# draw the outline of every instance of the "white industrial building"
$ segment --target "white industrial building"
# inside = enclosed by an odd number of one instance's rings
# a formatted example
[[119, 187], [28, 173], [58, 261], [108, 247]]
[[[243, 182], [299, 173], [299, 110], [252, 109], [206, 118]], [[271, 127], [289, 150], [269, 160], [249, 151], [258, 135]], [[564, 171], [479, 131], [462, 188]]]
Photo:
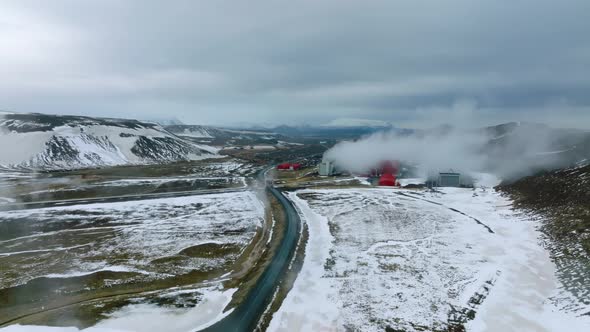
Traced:
[[318, 171], [320, 176], [330, 176], [334, 174], [334, 164], [332, 161], [328, 160], [321, 160], [323, 161], [319, 164], [319, 168]]

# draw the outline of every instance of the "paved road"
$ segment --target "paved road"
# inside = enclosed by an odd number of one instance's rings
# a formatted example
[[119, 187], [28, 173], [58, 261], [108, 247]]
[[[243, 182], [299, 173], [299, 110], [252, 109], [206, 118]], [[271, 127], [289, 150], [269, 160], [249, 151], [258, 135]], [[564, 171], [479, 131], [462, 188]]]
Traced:
[[270, 302], [279, 283], [285, 275], [295, 252], [300, 233], [301, 224], [299, 216], [292, 204], [280, 191], [268, 184], [267, 189], [281, 204], [285, 212], [287, 225], [282, 242], [271, 262], [255, 285], [250, 291], [244, 301], [227, 316], [223, 319], [202, 331], [211, 332], [249, 332], [255, 329], [260, 319]]

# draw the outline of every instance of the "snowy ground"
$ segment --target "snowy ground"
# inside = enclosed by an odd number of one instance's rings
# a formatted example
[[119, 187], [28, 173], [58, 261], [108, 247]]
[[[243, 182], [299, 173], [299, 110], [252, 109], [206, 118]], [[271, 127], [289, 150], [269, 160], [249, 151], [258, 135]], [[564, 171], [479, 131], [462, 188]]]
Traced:
[[[220, 244], [228, 243], [244, 245], [249, 242], [263, 218], [263, 206], [252, 192], [231, 193], [112, 203], [104, 203], [19, 211], [0, 212], [0, 225], [9, 230], [14, 226], [14, 236], [2, 236], [0, 243], [0, 262], [19, 256], [18, 260], [12, 259], [0, 272], [0, 289], [25, 283], [32, 278], [47, 275], [77, 275], [96, 272], [100, 270], [126, 269], [146, 273], [178, 273], [221, 263], [214, 260], [200, 258], [184, 259], [181, 265], [151, 264], [154, 260], [177, 255], [184, 249], [198, 245], [211, 243]], [[38, 262], [38, 254], [43, 256], [43, 264]]]
[[219, 162], [211, 161], [206, 163], [198, 164], [191, 168], [191, 173], [210, 176], [215, 177], [233, 175], [243, 175], [252, 174], [256, 172], [260, 167], [252, 164], [245, 164], [232, 159], [228, 160], [220, 161]]
[[[263, 222], [264, 207], [255, 194], [246, 190], [247, 183], [260, 167], [242, 163], [232, 159], [226, 159], [153, 166], [140, 166], [50, 174], [17, 172], [9, 170], [0, 170], [0, 206], [22, 201], [56, 200], [189, 190], [243, 187], [244, 191], [171, 198], [151, 199], [124, 202], [85, 204], [39, 209], [0, 212], [0, 323], [26, 313], [24, 324], [62, 324], [68, 326], [89, 326], [100, 320], [90, 331], [109, 329], [139, 331], [187, 331], [218, 320], [235, 290], [220, 287]], [[32, 326], [13, 326], [6, 330], [32, 331]], [[77, 328], [58, 328], [58, 331], [77, 331]], [[34, 315], [51, 307], [50, 314]], [[123, 292], [129, 296], [111, 296]], [[37, 327], [41, 332], [48, 327]]]
[[77, 172], [65, 173], [57, 175], [41, 173], [25, 173], [10, 171], [0, 171], [0, 205], [19, 202], [89, 198], [145, 193], [210, 189], [244, 187], [248, 184], [246, 179], [252, 176], [259, 169], [255, 166], [231, 160], [195, 162], [185, 164], [165, 166], [139, 166], [135, 168], [125, 168], [115, 169], [110, 173], [87, 171], [84, 176]]
[[412, 185], [421, 185], [425, 184], [426, 180], [425, 178], [402, 178], [398, 179], [399, 184], [403, 187], [403, 186]]
[[[222, 312], [228, 304], [235, 289], [223, 291], [213, 287], [198, 290], [203, 298], [195, 307], [183, 309], [169, 308], [147, 304], [135, 304], [127, 306], [120, 310], [115, 312], [95, 326], [84, 329], [80, 329], [73, 327], [54, 327], [34, 325], [16, 325], [0, 328], [0, 332], [77, 332], [81, 331], [88, 332], [122, 332], [149, 331], [158, 332], [162, 331], [175, 332], [182, 332], [197, 331], [218, 321], [230, 313], [232, 311]], [[174, 292], [170, 292], [169, 296], [175, 296]]]
[[[0, 298], [9, 294], [22, 294], [0, 301], [0, 321], [19, 316], [19, 312], [39, 312], [47, 308], [59, 308], [65, 303], [75, 302], [78, 296], [87, 299], [99, 298], [105, 300], [80, 302], [80, 307], [64, 307], [66, 317], [85, 317], [85, 312], [98, 312], [102, 320], [95, 327], [119, 330], [142, 331], [188, 331], [220, 319], [235, 290], [222, 288], [223, 275], [228, 273], [236, 260], [250, 242], [264, 219], [264, 206], [254, 192], [239, 192], [111, 203], [101, 203], [39, 209], [0, 212]], [[121, 293], [121, 290], [133, 290], [126, 299], [112, 297], [113, 303], [109, 302], [109, 292]], [[7, 331], [28, 331], [33, 328], [26, 327], [8, 327]], [[77, 325], [74, 319], [58, 324]], [[42, 292], [29, 291], [43, 285]]]
[[[426, 330], [445, 330], [449, 325], [464, 324], [468, 331], [590, 331], [590, 317], [581, 317], [571, 312], [558, 311], [552, 300], [560, 287], [555, 278], [555, 268], [539, 242], [539, 235], [534, 222], [513, 213], [510, 202], [490, 189], [448, 189], [439, 193], [390, 189], [303, 190], [290, 195], [308, 225], [310, 233], [304, 265], [291, 291], [270, 324], [269, 331], [341, 331], [345, 330], [382, 331], [388, 327], [410, 331]], [[496, 181], [493, 177], [479, 176], [479, 184], [490, 186]]]

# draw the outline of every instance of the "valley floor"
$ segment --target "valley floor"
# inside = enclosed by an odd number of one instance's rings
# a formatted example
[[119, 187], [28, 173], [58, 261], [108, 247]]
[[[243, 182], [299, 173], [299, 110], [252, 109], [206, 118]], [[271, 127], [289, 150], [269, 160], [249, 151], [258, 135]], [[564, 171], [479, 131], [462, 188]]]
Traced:
[[[554, 298], [562, 289], [555, 276], [555, 266], [541, 244], [536, 222], [514, 212], [512, 202], [488, 187], [474, 190], [447, 188], [437, 192], [373, 188], [361, 189], [300, 190], [289, 195], [310, 229], [304, 265], [291, 291], [270, 324], [269, 331], [449, 331], [575, 331], [590, 330], [590, 317], [579, 315], [578, 311], [560, 311], [554, 304]], [[485, 184], [492, 186], [497, 184], [492, 177], [483, 177]]]
[[[266, 221], [266, 209], [259, 192], [246, 188], [246, 178], [252, 171], [251, 167], [231, 161], [183, 164], [156, 168], [146, 167], [111, 169], [106, 176], [99, 170], [55, 174], [2, 173], [0, 188], [16, 202], [2, 205], [7, 210], [0, 212], [0, 325], [17, 324], [0, 329], [4, 331], [74, 331], [91, 326], [87, 331], [182, 331], [197, 330], [220, 319], [229, 313], [227, 309], [241, 287], [235, 279], [243, 278], [264, 249], [270, 231]], [[36, 191], [50, 191], [53, 196], [30, 194]], [[140, 193], [137, 198], [128, 200], [126, 193]], [[47, 207], [28, 208], [29, 203]], [[198, 182], [203, 177], [207, 185]], [[106, 199], [108, 194], [118, 199]], [[44, 325], [72, 327], [50, 327]]]
[[[307, 227], [308, 235], [303, 266], [292, 288], [270, 322], [269, 331], [590, 331], [589, 306], [568, 295], [569, 290], [556, 277], [556, 268], [544, 246], [535, 217], [515, 212], [512, 201], [491, 188], [497, 184], [496, 178], [481, 174], [478, 189], [444, 188], [438, 191], [370, 187], [357, 179], [336, 179], [304, 182], [309, 185], [326, 185], [331, 189], [299, 189], [288, 194]], [[233, 162], [203, 163], [207, 176], [233, 192], [118, 202], [104, 202], [0, 212], [0, 318], [29, 311], [43, 313], [14, 321], [28, 326], [15, 325], [0, 328], [1, 332], [74, 332], [88, 325], [86, 332], [115, 331], [195, 331], [229, 314], [226, 310], [239, 292], [225, 285], [249, 244], [268, 240], [256, 237], [266, 219], [264, 205], [256, 194], [245, 187], [252, 169]], [[95, 195], [97, 188], [107, 188], [104, 194], [135, 192], [158, 193], [181, 188], [205, 189], [191, 173], [203, 174], [200, 167], [184, 165], [181, 175], [161, 174], [161, 167], [150, 177], [132, 177], [127, 174], [136, 170], [124, 168], [120, 178], [104, 178], [99, 174], [53, 178], [22, 177], [19, 173], [7, 174], [0, 185], [17, 202], [47, 198], [31, 191], [70, 192], [72, 188], [80, 196], [80, 187]], [[48, 311], [46, 305], [59, 305], [81, 299], [84, 303]], [[55, 328], [30, 324], [77, 326]]]

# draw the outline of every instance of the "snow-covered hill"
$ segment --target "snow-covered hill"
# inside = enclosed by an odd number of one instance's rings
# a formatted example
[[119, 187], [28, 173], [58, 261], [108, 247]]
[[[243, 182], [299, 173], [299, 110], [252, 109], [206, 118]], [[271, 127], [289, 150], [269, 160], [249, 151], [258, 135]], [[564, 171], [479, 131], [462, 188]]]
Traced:
[[225, 135], [225, 132], [217, 128], [212, 127], [208, 126], [194, 125], [167, 125], [166, 130], [177, 135], [198, 138], [213, 138]]
[[183, 139], [167, 131], [157, 124], [131, 120], [38, 114], [15, 114], [5, 113], [0, 115], [0, 166], [14, 168], [55, 169], [66, 169], [135, 164], [161, 163], [188, 160], [202, 159], [216, 156], [217, 149], [206, 145], [198, 145]]
[[246, 140], [258, 140], [262, 137], [267, 140], [272, 139], [280, 139], [281, 135], [268, 130], [246, 130], [222, 128], [216, 127], [197, 125], [171, 125], [165, 127], [166, 130], [179, 136], [203, 139], [223, 139]]

